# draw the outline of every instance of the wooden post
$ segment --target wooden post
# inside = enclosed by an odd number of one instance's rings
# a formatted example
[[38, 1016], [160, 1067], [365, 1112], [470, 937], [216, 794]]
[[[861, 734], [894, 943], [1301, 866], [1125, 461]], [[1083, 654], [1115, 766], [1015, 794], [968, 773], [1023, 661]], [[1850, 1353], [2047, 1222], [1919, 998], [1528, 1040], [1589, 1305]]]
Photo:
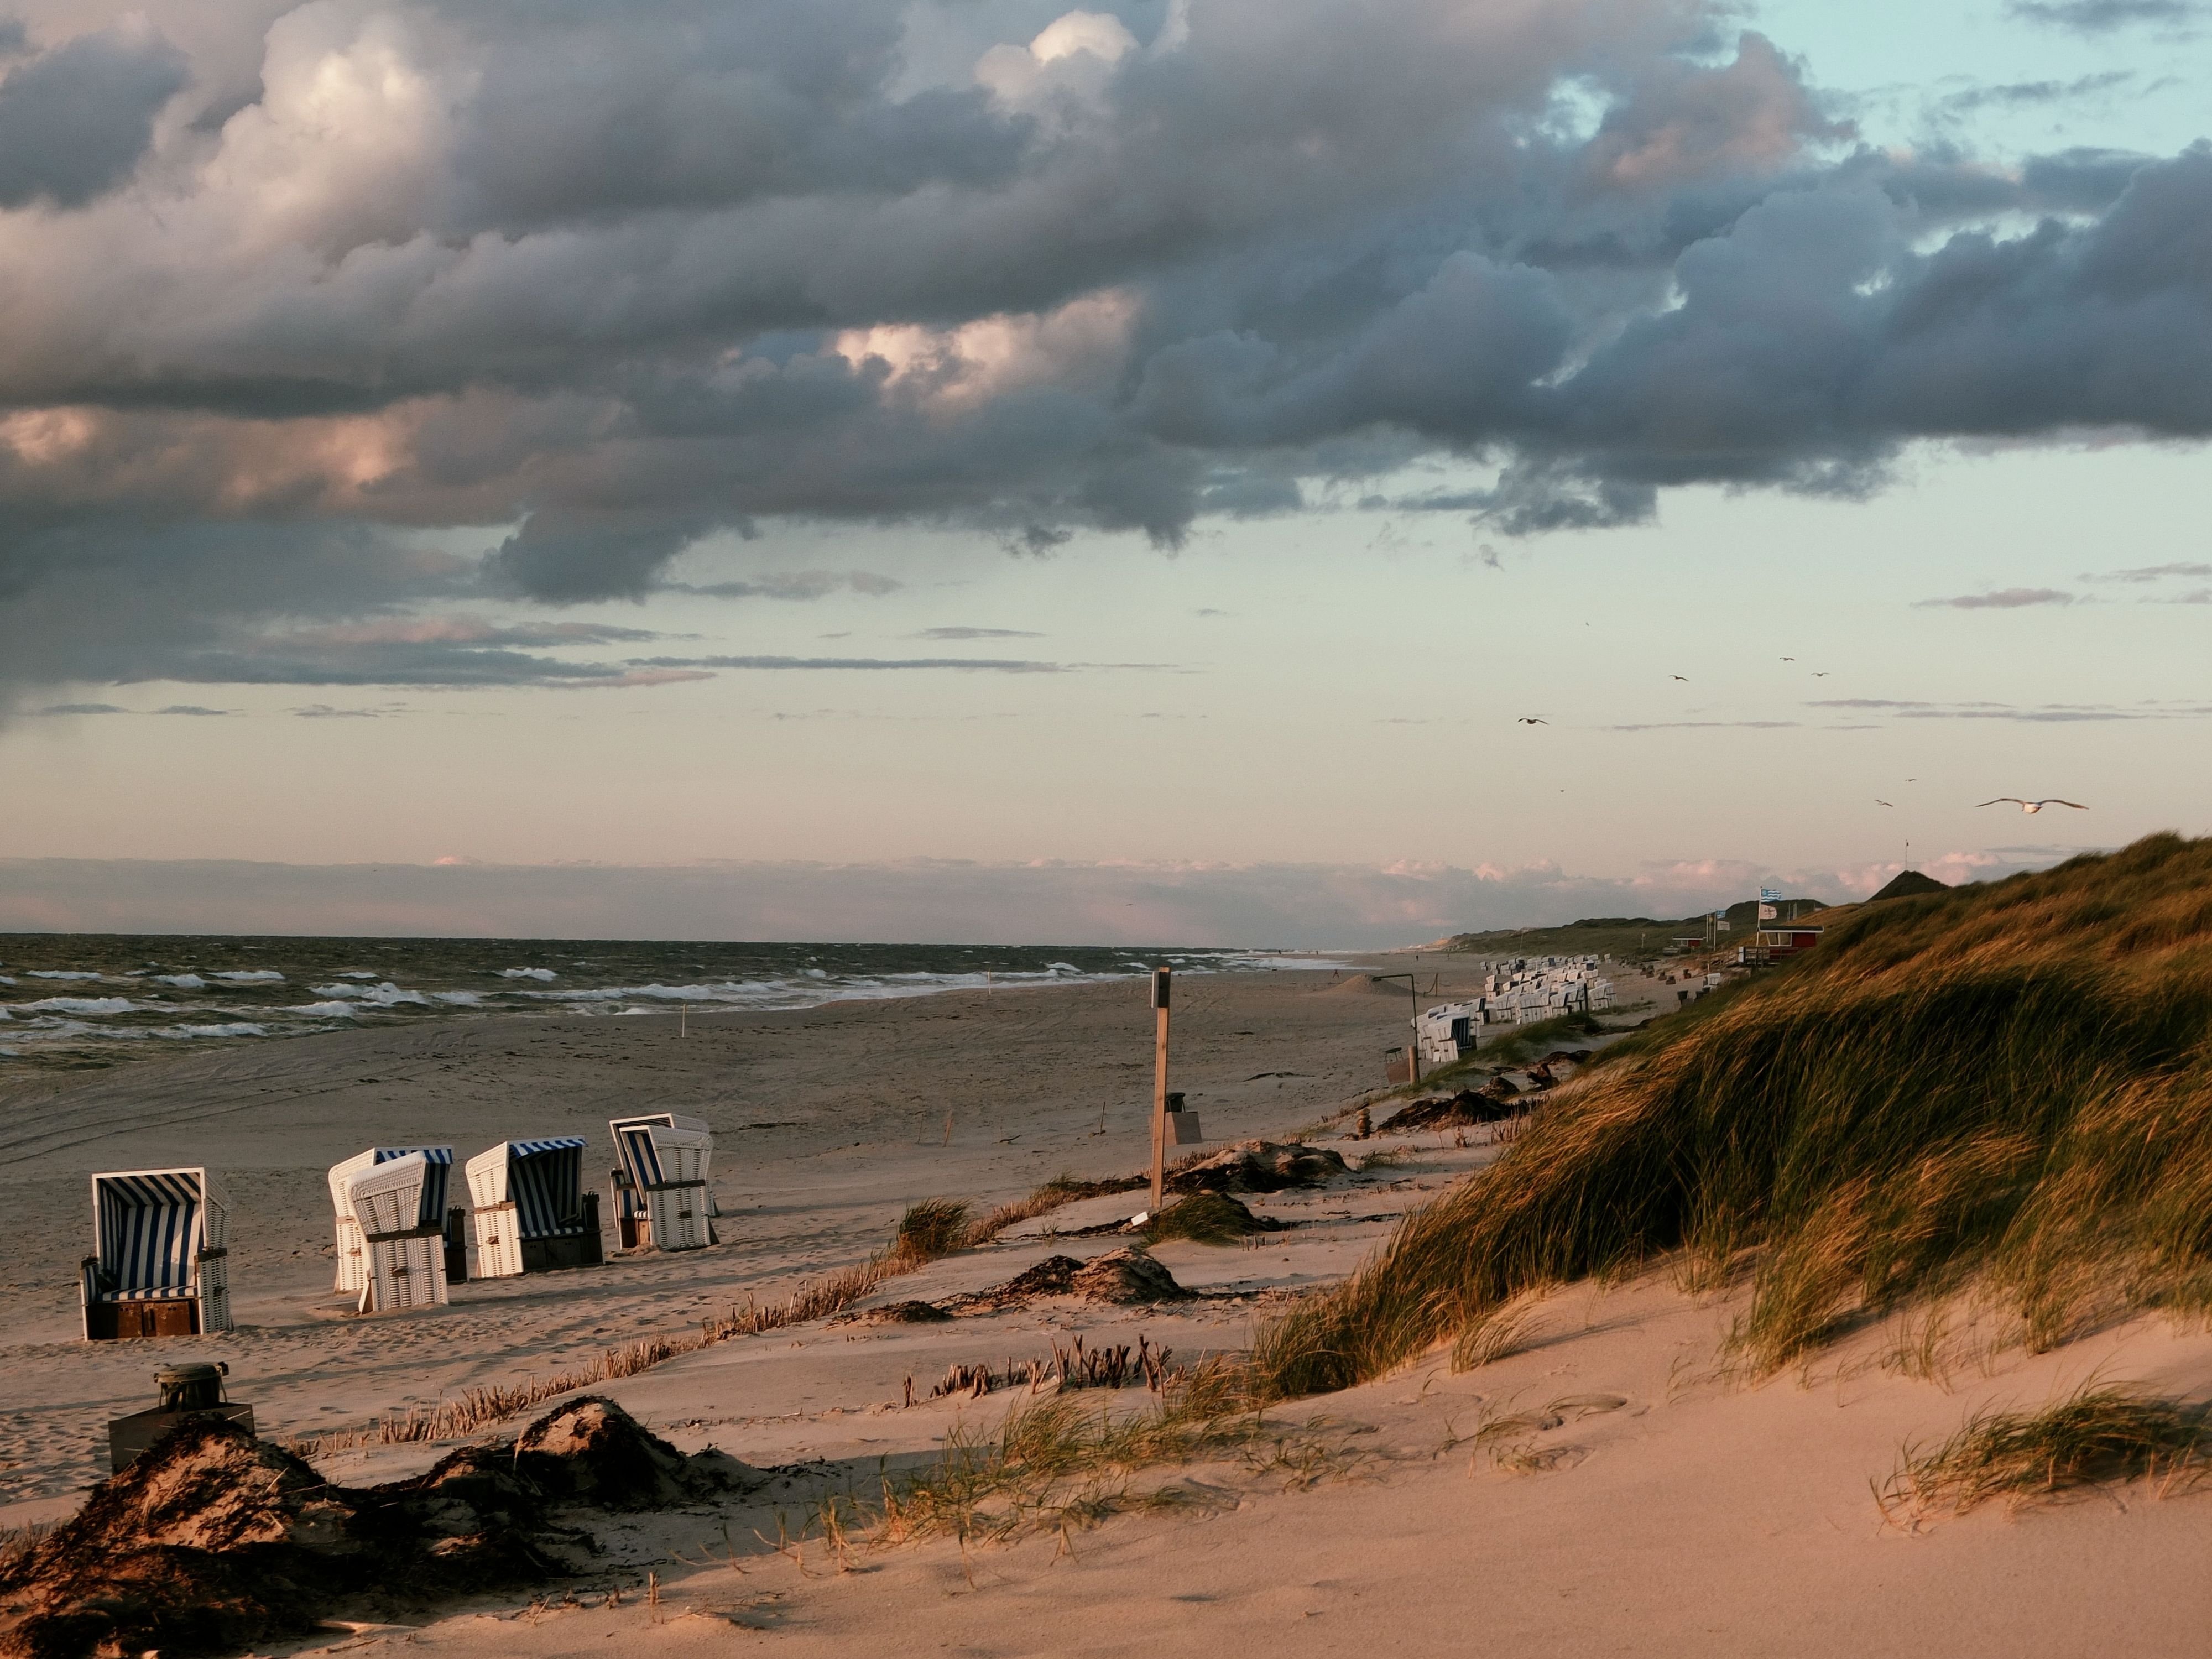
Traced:
[[1420, 1033], [1419, 1025], [1419, 1001], [1417, 981], [1413, 976], [1408, 975], [1412, 1032], [1408, 1045], [1409, 1076], [1410, 1084], [1417, 1086], [1420, 1079], [1420, 1066], [1419, 1048]]
[[1171, 969], [1161, 965], [1153, 971], [1152, 1000], [1156, 1014], [1156, 1073], [1152, 1125], [1151, 1209], [1156, 1215], [1163, 1205], [1167, 1127], [1166, 1121]]

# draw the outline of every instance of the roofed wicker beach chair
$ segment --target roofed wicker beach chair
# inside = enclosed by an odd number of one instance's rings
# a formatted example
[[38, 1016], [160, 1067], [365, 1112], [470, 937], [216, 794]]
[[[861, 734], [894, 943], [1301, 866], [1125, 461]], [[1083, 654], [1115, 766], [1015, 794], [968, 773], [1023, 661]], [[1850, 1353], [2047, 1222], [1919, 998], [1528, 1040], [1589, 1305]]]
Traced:
[[227, 1272], [228, 1197], [203, 1167], [95, 1173], [91, 1179], [96, 1255], [84, 1258], [80, 1271], [84, 1334], [88, 1340], [208, 1334], [232, 1329]]
[[468, 1271], [471, 1278], [511, 1276], [525, 1273], [599, 1264], [605, 1259], [599, 1231], [599, 1194], [582, 1189], [582, 1161], [587, 1143], [581, 1136], [505, 1141], [470, 1159], [465, 1167], [471, 1197]]
[[612, 1175], [620, 1243], [623, 1249], [690, 1249], [719, 1242], [713, 1224], [717, 1211], [709, 1183], [714, 1136], [705, 1121], [672, 1112], [611, 1120], [610, 1127], [621, 1164]]
[[362, 1247], [362, 1284], [358, 1292], [358, 1311], [368, 1313], [445, 1305], [448, 1299], [446, 1255], [445, 1188], [451, 1166], [450, 1150], [440, 1148], [445, 1158], [434, 1163], [428, 1150], [414, 1150], [356, 1169], [343, 1180], [342, 1194]]
[[335, 1291], [358, 1297], [368, 1283], [368, 1252], [346, 1193], [347, 1183], [356, 1176], [390, 1162], [419, 1153], [426, 1161], [417, 1214], [405, 1224], [410, 1228], [435, 1228], [443, 1234], [444, 1272], [448, 1279], [466, 1276], [457, 1256], [463, 1240], [459, 1212], [448, 1203], [453, 1152], [450, 1146], [373, 1147], [331, 1167], [327, 1177], [334, 1211], [337, 1254]]

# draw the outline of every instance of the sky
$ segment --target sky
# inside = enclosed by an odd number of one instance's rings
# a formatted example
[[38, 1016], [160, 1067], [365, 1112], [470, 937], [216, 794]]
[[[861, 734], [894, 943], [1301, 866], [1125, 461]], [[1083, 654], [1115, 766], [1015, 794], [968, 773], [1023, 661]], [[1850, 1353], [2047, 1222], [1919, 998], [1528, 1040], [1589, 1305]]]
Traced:
[[[2212, 400], [2212, 7], [2168, 0], [1725, 6], [1686, 0], [1154, 0], [1074, 11], [1014, 0], [568, 3], [34, 0], [0, 23], [0, 927], [1382, 945], [1589, 914], [1684, 915], [1770, 883], [1834, 900], [1863, 896], [1907, 863], [1953, 880], [1989, 878], [2207, 819], [2212, 544], [2200, 525]], [[2007, 794], [2083, 801], [2032, 816], [1977, 802]]]

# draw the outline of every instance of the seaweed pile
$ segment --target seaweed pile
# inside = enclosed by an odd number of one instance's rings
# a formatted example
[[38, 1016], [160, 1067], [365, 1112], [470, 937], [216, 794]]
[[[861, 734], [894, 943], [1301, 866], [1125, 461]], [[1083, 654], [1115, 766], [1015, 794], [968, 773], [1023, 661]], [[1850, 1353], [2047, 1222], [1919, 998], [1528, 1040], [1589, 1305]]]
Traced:
[[1291, 1188], [1319, 1187], [1349, 1172], [1343, 1158], [1334, 1151], [1299, 1143], [1277, 1143], [1256, 1139], [1231, 1147], [1170, 1173], [1164, 1184], [1176, 1194], [1216, 1193], [1273, 1193]]
[[1462, 1090], [1449, 1097], [1427, 1097], [1413, 1101], [1376, 1128], [1377, 1133], [1390, 1134], [1490, 1124], [1510, 1118], [1526, 1107], [1514, 1103], [1519, 1091], [1503, 1078], [1493, 1079], [1482, 1091]]
[[686, 1457], [604, 1398], [568, 1401], [508, 1443], [459, 1449], [412, 1480], [360, 1490], [331, 1484], [307, 1462], [220, 1419], [189, 1419], [93, 1492], [84, 1507], [0, 1574], [0, 1655], [10, 1659], [91, 1659], [113, 1654], [204, 1655], [307, 1636], [341, 1609], [388, 1616], [459, 1596], [533, 1584], [573, 1571], [562, 1552], [588, 1553], [595, 1547], [579, 1512], [643, 1510], [743, 1488], [750, 1480], [744, 1466], [716, 1452]]

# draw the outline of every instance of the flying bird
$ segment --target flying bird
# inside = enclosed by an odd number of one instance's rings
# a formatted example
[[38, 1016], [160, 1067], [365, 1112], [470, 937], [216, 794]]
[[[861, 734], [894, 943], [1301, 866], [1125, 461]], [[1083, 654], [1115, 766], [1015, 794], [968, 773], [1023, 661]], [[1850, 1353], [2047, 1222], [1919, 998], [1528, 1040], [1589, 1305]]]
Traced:
[[1893, 807], [1893, 804], [1875, 797], [1875, 804], [1887, 807]]
[[1831, 676], [1828, 671], [1816, 671], [1811, 676], [1814, 678], [1826, 678]]
[[2081, 804], [2057, 798], [2046, 798], [2039, 800], [2030, 801], [2014, 797], [2000, 797], [1978, 804], [1978, 807], [2002, 803], [2017, 804], [2025, 814], [2039, 813], [2045, 805], [2057, 805], [2080, 810], [2089, 810]]
[[1674, 680], [1687, 683], [1686, 677], [1677, 674], [1674, 674], [1669, 677]]
[[1539, 724], [1547, 724], [1548, 720], [1537, 717], [1518, 717], [1517, 723], [1532, 726]]

